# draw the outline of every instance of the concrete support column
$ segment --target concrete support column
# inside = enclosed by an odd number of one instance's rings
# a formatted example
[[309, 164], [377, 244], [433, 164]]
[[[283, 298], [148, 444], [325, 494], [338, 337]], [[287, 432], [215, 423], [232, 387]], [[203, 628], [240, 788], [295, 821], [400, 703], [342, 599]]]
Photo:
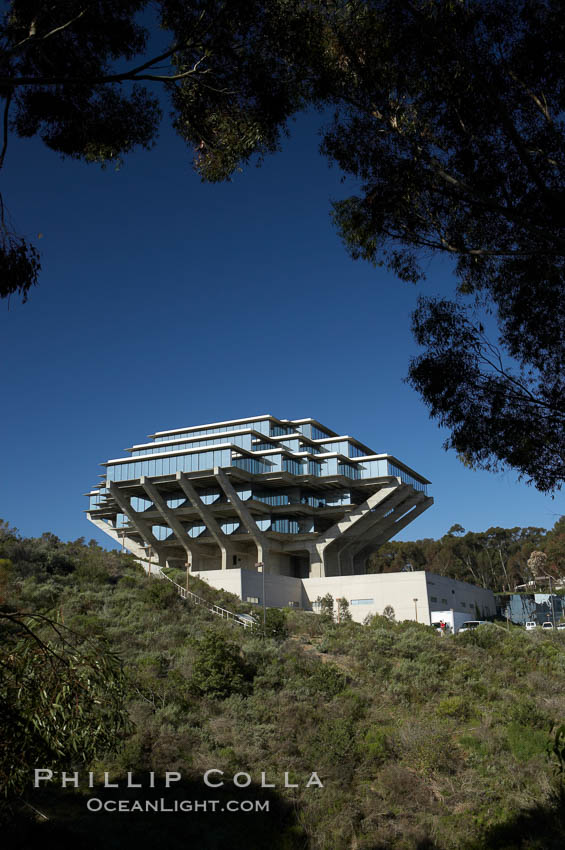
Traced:
[[246, 527], [257, 548], [257, 563], [265, 563], [269, 553], [270, 548], [268, 539], [261, 532], [248, 509], [238, 496], [228, 477], [220, 467], [214, 467], [214, 475], [224, 493], [231, 503], [244, 526]]
[[177, 472], [176, 477], [189, 502], [195, 509], [215, 540], [219, 547], [221, 552], [221, 569], [227, 569], [232, 556], [231, 548], [227, 537], [221, 529], [211, 511], [200, 498], [193, 485], [184, 472]]
[[[349, 532], [354, 535], [358, 524], [366, 517], [376, 508], [382, 505], [385, 510], [384, 504], [389, 497], [399, 489], [397, 485], [382, 488], [370, 496], [362, 503], [358, 505], [341, 520], [328, 529], [315, 543], [319, 561], [321, 562], [322, 568], [322, 576], [326, 576], [324, 552], [329, 545]], [[401, 485], [401, 489], [405, 485]]]
[[433, 497], [427, 497], [424, 493], [420, 493], [418, 498], [411, 510], [399, 519], [392, 518], [392, 522], [384, 528], [382, 534], [387, 534], [388, 536], [383, 538], [383, 542], [389, 539], [400, 531], [431, 506], [434, 502]]
[[166, 558], [164, 553], [164, 549], [152, 532], [149, 523], [137, 512], [133, 509], [127, 496], [123, 493], [115, 482], [109, 482], [108, 486], [111, 494], [123, 513], [127, 516], [147, 545], [151, 547], [156, 552], [160, 566], [166, 566]]
[[354, 573], [353, 558], [350, 546], [350, 544], [347, 544], [338, 550], [337, 556], [338, 566], [338, 575], [351, 575]]
[[309, 559], [309, 578], [315, 578], [321, 577], [325, 576], [323, 555], [320, 554], [314, 542], [308, 542], [305, 547], [308, 551]]
[[353, 557], [355, 574], [365, 573], [365, 561], [369, 554], [400, 531], [421, 513], [433, 504], [433, 499], [427, 497], [421, 492], [403, 500], [388, 516], [378, 518], [374, 525], [353, 543], [351, 552]]
[[143, 560], [146, 556], [145, 550], [141, 544], [135, 540], [120, 532], [120, 530], [110, 525], [108, 521], [95, 518], [89, 513], [85, 515], [94, 525], [105, 533], [112, 537], [113, 540], [141, 560]]
[[366, 560], [371, 553], [377, 548], [374, 544], [366, 544], [358, 548], [352, 556], [353, 567], [355, 574], [366, 574]]
[[177, 518], [173, 511], [167, 505], [165, 501], [149, 477], [141, 477], [140, 480], [141, 485], [167, 524], [173, 532], [186, 553], [188, 563], [194, 563], [194, 554], [190, 539], [185, 529]]

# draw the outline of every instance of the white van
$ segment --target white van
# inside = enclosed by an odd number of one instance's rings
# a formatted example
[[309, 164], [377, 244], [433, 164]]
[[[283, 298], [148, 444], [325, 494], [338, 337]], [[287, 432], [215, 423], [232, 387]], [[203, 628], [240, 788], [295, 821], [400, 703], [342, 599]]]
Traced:
[[537, 623], [534, 621], [529, 621], [525, 623], [525, 628], [527, 631], [531, 630], [535, 630], [537, 627]]
[[487, 624], [487, 621], [475, 620], [470, 621], [464, 621], [458, 631], [459, 633], [464, 632], [478, 628], [479, 626]]

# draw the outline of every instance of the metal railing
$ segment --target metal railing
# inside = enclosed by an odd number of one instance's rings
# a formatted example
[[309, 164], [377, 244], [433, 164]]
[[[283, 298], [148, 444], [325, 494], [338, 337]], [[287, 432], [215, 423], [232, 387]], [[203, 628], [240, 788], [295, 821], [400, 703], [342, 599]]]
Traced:
[[191, 602], [194, 604], [203, 606], [216, 615], [235, 623], [245, 628], [249, 627], [253, 627], [254, 623], [246, 621], [230, 611], [224, 608], [206, 600], [183, 587], [169, 577], [159, 568], [160, 577], [164, 578], [174, 585], [178, 593], [182, 598]]

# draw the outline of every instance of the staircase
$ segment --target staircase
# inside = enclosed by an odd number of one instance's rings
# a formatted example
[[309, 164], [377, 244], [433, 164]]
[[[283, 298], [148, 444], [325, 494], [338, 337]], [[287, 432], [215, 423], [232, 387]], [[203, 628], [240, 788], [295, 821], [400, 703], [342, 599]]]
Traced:
[[245, 628], [253, 628], [254, 624], [241, 619], [234, 613], [220, 606], [216, 605], [193, 593], [180, 585], [169, 577], [159, 568], [157, 574], [161, 578], [163, 578], [170, 582], [177, 589], [177, 593], [184, 599], [196, 605], [200, 605], [206, 608], [212, 613]]

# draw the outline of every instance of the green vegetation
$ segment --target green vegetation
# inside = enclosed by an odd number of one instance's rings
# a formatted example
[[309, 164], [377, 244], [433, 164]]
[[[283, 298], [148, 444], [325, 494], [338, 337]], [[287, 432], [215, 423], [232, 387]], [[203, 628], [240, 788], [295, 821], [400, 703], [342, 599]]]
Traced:
[[[60, 751], [54, 747], [48, 762], [37, 765], [38, 755], [8, 736], [1, 754], [2, 778], [40, 766], [68, 770], [90, 767], [99, 783], [105, 770], [114, 781], [124, 780], [128, 770], [138, 777], [178, 770], [184, 781], [168, 793], [143, 789], [137, 796], [189, 799], [269, 799], [271, 812], [240, 815], [96, 815], [85, 812], [85, 791], [32, 789], [31, 778], [16, 791], [50, 820], [41, 824], [10, 789], [4, 809], [4, 830], [9, 844], [16, 831], [27, 846], [150, 847], [165, 833], [169, 847], [268, 847], [277, 850], [376, 850], [380, 848], [456, 850], [560, 848], [565, 824], [562, 812], [563, 719], [565, 715], [565, 634], [532, 633], [493, 626], [452, 638], [440, 638], [431, 627], [377, 616], [365, 627], [345, 619], [339, 623], [300, 611], [268, 612], [274, 634], [238, 627], [180, 599], [164, 582], [146, 577], [130, 558], [80, 541], [64, 544], [51, 535], [24, 541], [4, 526], [0, 533], [2, 612], [31, 612], [48, 618], [55, 626], [35, 621], [32, 629], [54, 648], [49, 631], [71, 629], [73, 653], [95, 644], [108, 691], [93, 691], [91, 705], [124, 721], [107, 728], [107, 740], [94, 737], [100, 723], [83, 712], [83, 730], [70, 702], [60, 701], [61, 722], [77, 719]], [[18, 663], [24, 698], [16, 702], [22, 723], [46, 706], [43, 683], [49, 697], [76, 667], [42, 665], [32, 637], [13, 633], [14, 626], [2, 618], [2, 665]], [[208, 789], [202, 784], [203, 773], [212, 767], [225, 772], [226, 781], [241, 770], [252, 775], [250, 788]], [[191, 579], [195, 590], [238, 612], [249, 610], [241, 602]], [[131, 798], [131, 792], [103, 791], [98, 784], [89, 796]], [[14, 710], [13, 692], [0, 690], [2, 711]], [[317, 772], [325, 787], [305, 787], [312, 770]], [[112, 681], [122, 682], [117, 658], [123, 663], [123, 690], [112, 690]], [[276, 788], [260, 789], [261, 771]], [[284, 789], [285, 771], [299, 787]]]
[[[554, 579], [565, 577], [565, 517], [561, 517], [550, 531], [535, 527], [505, 529], [495, 526], [483, 532], [467, 531], [457, 523], [439, 540], [427, 539], [410, 542], [390, 541], [369, 557], [368, 570], [375, 573], [400, 571], [409, 565], [415, 570], [424, 570], [447, 576], [488, 588], [496, 592], [508, 592], [538, 576], [550, 576]], [[537, 566], [532, 554], [537, 550], [542, 552], [541, 565]], [[549, 590], [548, 583], [542, 586], [545, 591]]]

